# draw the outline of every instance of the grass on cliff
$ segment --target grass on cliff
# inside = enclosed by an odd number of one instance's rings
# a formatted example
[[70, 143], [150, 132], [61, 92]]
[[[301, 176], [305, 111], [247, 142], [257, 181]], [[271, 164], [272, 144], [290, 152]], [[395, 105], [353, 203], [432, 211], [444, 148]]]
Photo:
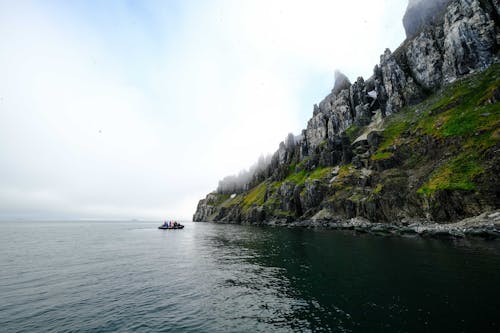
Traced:
[[395, 155], [391, 152], [383, 151], [378, 151], [369, 158], [374, 161], [381, 160], [385, 160], [389, 159]]
[[287, 182], [291, 182], [295, 184], [304, 184], [304, 183], [308, 176], [308, 172], [305, 170], [296, 171], [295, 168], [290, 168], [289, 174], [288, 175], [285, 179], [284, 181]]
[[[455, 136], [468, 137], [477, 136], [487, 132], [491, 133], [500, 126], [500, 107], [496, 104], [489, 104], [488, 101], [500, 87], [500, 64], [495, 64], [483, 73], [474, 75], [458, 80], [454, 83], [445, 87], [418, 105], [405, 108], [400, 112], [387, 117], [385, 128], [382, 134], [383, 140], [377, 151], [382, 152], [401, 143], [405, 132], [411, 132], [418, 135], [428, 135], [441, 139]], [[491, 146], [492, 141], [486, 146]]]
[[269, 182], [265, 181], [256, 186], [252, 189], [244, 196], [243, 201], [242, 207], [244, 211], [248, 210], [251, 206], [261, 206], [264, 204], [266, 196], [267, 189]]
[[224, 207], [229, 207], [233, 205], [240, 204], [245, 213], [251, 206], [273, 206], [277, 203], [273, 196], [279, 188], [284, 182], [290, 182], [296, 185], [304, 185], [306, 181], [310, 181], [322, 179], [327, 177], [331, 174], [333, 167], [320, 167], [308, 172], [304, 170], [296, 171], [295, 167], [290, 166], [289, 170], [289, 174], [285, 180], [278, 182], [273, 182], [265, 181], [256, 186], [243, 195], [239, 195], [235, 198], [226, 200], [223, 204]]
[[500, 63], [484, 72], [464, 79], [443, 90], [442, 96], [437, 100], [419, 121], [417, 126], [424, 134], [432, 136], [440, 140], [447, 140], [455, 137], [461, 139], [456, 142], [463, 142], [461, 149], [462, 153], [458, 156], [449, 160], [432, 173], [426, 183], [418, 189], [417, 194], [431, 195], [439, 190], [459, 190], [470, 191], [478, 189], [475, 181], [485, 170], [483, 166], [485, 162], [483, 154], [486, 150], [498, 143], [499, 139], [497, 133], [500, 126], [500, 108], [497, 103], [491, 105], [488, 101], [492, 98], [494, 92], [500, 90]]
[[430, 195], [439, 190], [460, 190], [471, 191], [476, 189], [474, 179], [483, 173], [484, 169], [478, 161], [477, 156], [472, 156], [465, 154], [461, 154], [460, 156], [446, 163], [433, 172], [429, 180], [421, 187], [417, 191], [418, 194]]
[[336, 191], [343, 190], [345, 189], [350, 190], [350, 184], [352, 179], [360, 176], [360, 171], [356, 169], [351, 165], [353, 164], [347, 164], [340, 166], [340, 167], [337, 175], [331, 183], [331, 187], [335, 189]]
[[466, 78], [454, 84], [447, 89], [444, 89], [441, 98], [432, 105], [426, 117], [420, 121], [419, 126], [424, 133], [438, 137], [463, 136], [467, 136], [474, 135], [479, 132], [488, 131], [498, 127], [500, 123], [500, 109], [497, 104], [491, 104], [487, 101], [492, 98], [494, 92], [500, 88], [500, 64], [496, 64], [483, 73]]
[[216, 193], [216, 199], [211, 204], [215, 206], [219, 206], [220, 205], [224, 202], [228, 200], [231, 197], [229, 196], [231, 195], [227, 194]]
[[393, 156], [393, 150], [402, 145], [408, 145], [408, 151], [412, 154], [404, 164], [408, 167], [414, 167], [422, 160], [422, 156], [417, 156], [416, 148], [423, 136], [433, 137], [443, 148], [448, 144], [461, 151], [461, 155], [451, 158], [445, 159], [438, 168], [431, 173], [425, 184], [416, 191], [420, 194], [430, 195], [440, 190], [476, 190], [475, 180], [477, 176], [484, 172], [484, 152], [498, 143], [500, 136], [500, 108], [497, 103], [491, 105], [490, 101], [500, 88], [500, 64], [495, 64], [484, 72], [463, 78], [445, 87], [418, 105], [405, 108], [400, 112], [386, 118], [385, 129], [382, 134], [383, 140], [377, 151], [370, 159], [374, 160], [387, 159]]
[[383, 140], [379, 147], [378, 151], [382, 152], [390, 147], [398, 144], [402, 134], [410, 127], [411, 123], [408, 114], [404, 113], [395, 114], [390, 120], [387, 126], [384, 130], [382, 134]]
[[309, 174], [307, 180], [317, 180], [322, 179], [331, 175], [333, 168], [334, 167], [319, 167], [321, 168], [317, 168]]
[[364, 127], [356, 126], [358, 125], [353, 124], [345, 130], [345, 133], [348, 138], [349, 138], [350, 142], [352, 142], [361, 134]]
[[288, 176], [285, 178], [284, 182], [291, 182], [297, 185], [304, 185], [306, 181], [310, 181], [322, 179], [330, 175], [334, 167], [319, 167], [311, 171], [302, 170], [298, 171], [294, 170], [290, 172]]

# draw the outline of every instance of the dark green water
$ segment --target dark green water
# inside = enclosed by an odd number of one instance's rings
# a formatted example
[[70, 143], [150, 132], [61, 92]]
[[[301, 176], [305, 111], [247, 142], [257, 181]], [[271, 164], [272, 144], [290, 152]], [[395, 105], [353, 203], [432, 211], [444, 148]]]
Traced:
[[157, 223], [131, 222], [0, 222], [0, 332], [291, 332], [500, 332], [500, 242], [476, 240], [445, 240], [357, 235], [348, 232], [275, 229], [201, 223], [187, 223], [183, 231], [164, 231], [156, 229]]

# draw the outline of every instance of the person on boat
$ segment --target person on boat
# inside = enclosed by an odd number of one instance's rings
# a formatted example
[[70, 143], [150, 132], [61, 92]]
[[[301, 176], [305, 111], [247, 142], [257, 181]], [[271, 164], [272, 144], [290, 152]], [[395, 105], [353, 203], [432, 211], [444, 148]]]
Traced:
[[167, 226], [167, 222], [165, 221], [164, 220], [163, 227], [166, 227]]

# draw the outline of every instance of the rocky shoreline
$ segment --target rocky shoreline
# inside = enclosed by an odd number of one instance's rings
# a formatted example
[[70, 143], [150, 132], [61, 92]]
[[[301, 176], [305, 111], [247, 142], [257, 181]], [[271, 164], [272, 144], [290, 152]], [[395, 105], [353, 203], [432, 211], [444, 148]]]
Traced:
[[454, 238], [477, 237], [485, 239], [500, 239], [500, 210], [491, 212], [487, 212], [480, 215], [462, 220], [458, 222], [444, 224], [423, 220], [412, 220], [402, 221], [398, 224], [386, 223], [375, 223], [363, 218], [358, 217], [349, 219], [327, 220], [308, 220], [288, 222], [285, 220], [277, 220], [263, 221], [257, 225], [264, 226], [315, 229], [342, 230], [350, 230], [361, 233], [366, 233], [389, 236], [391, 235], [408, 236], [415, 236], [441, 238]]

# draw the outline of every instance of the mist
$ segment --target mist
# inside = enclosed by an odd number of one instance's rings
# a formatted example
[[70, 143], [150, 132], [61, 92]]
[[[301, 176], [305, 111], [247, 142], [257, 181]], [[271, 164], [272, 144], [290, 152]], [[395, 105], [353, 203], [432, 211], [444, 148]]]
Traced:
[[394, 49], [405, 39], [401, 20], [407, 3], [399, 0], [367, 0], [348, 3], [327, 1], [167, 1], [128, 2], [118, 1], [38, 1], [0, 1], [0, 36], [3, 46], [0, 58], [0, 219], [190, 219], [199, 199], [218, 187], [218, 181], [245, 169], [237, 179], [238, 189], [264, 170], [286, 133], [300, 133], [312, 113], [313, 106], [332, 90], [335, 71], [338, 67], [353, 82], [357, 76], [369, 77], [385, 47]]
[[451, 0], [408, 0], [408, 8], [403, 17], [403, 22], [406, 32], [406, 37], [409, 38], [413, 36], [425, 26], [432, 23], [436, 18], [441, 17], [440, 12], [444, 10], [446, 6]]

